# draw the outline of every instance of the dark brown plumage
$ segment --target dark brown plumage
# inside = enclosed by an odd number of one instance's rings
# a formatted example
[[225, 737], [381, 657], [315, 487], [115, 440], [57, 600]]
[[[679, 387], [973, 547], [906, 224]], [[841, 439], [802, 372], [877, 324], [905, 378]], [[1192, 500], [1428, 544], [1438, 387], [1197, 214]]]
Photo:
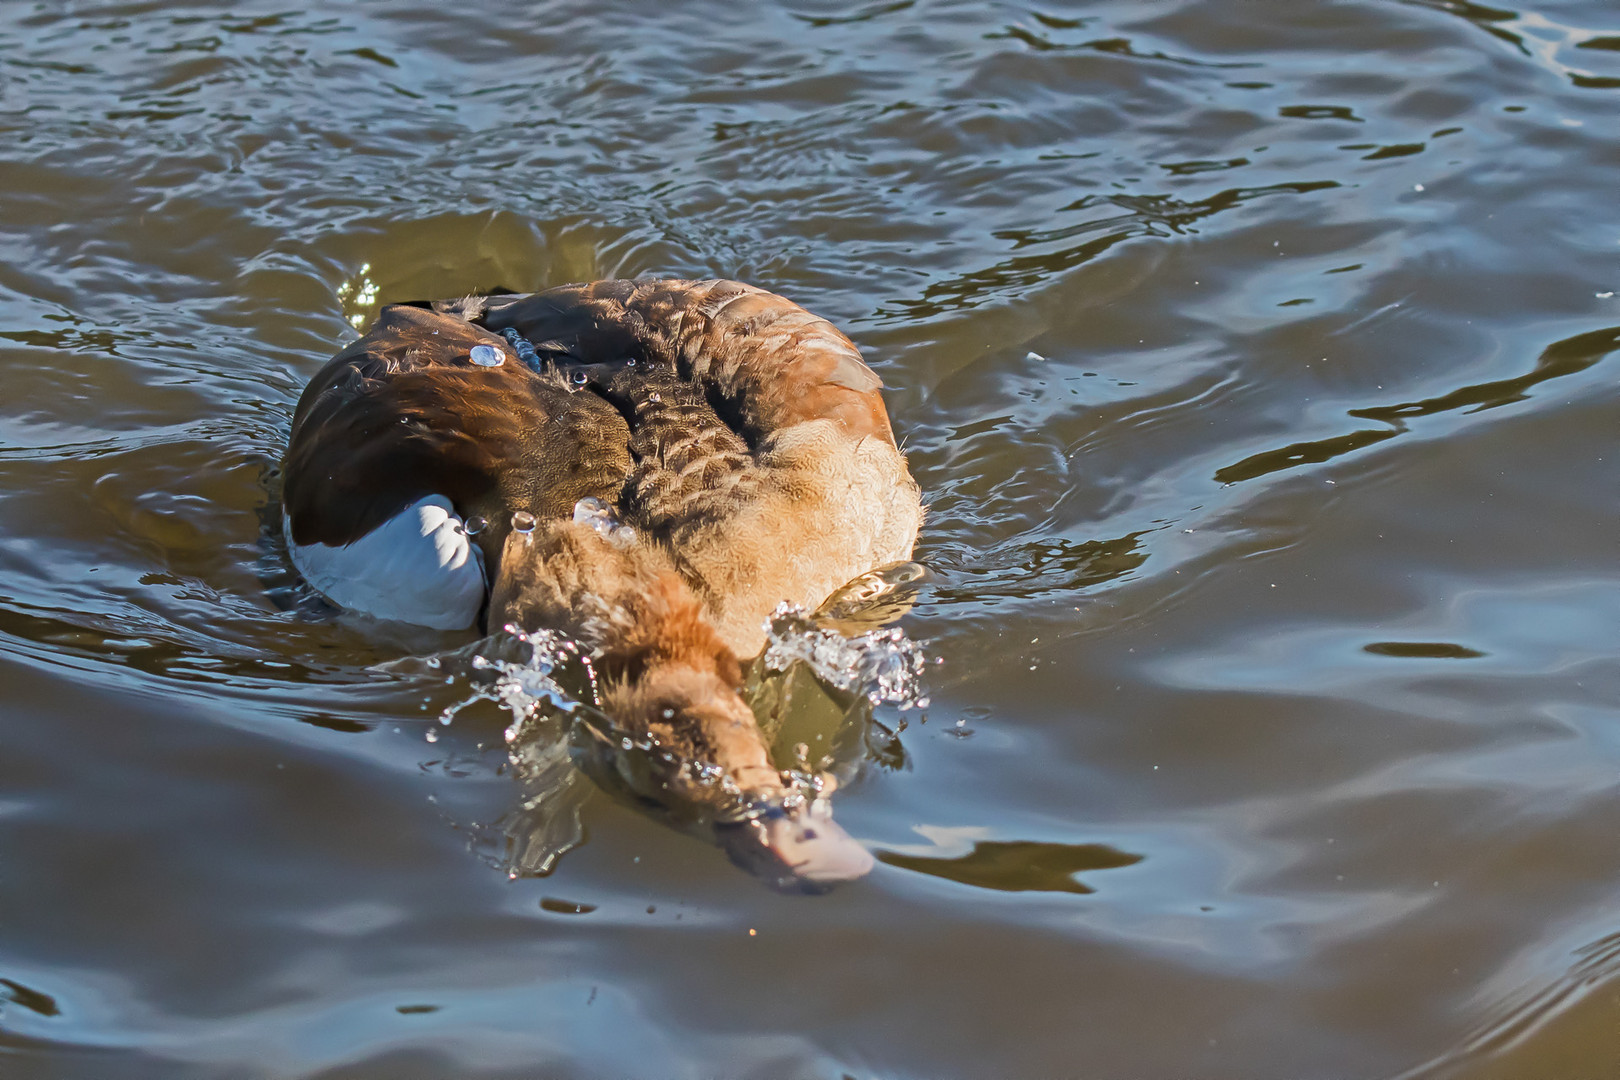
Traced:
[[499, 526], [489, 539], [499, 541], [510, 512], [524, 509], [542, 518], [569, 515], [578, 499], [591, 495], [614, 500], [630, 467], [628, 427], [613, 407], [597, 396], [576, 394], [559, 371], [538, 374], [515, 362], [490, 370], [467, 365], [467, 352], [477, 344], [505, 345], [504, 340], [460, 319], [405, 305], [386, 307], [368, 333], [329, 361], [306, 387], [296, 411], [285, 466], [284, 502], [296, 543], [345, 544], [364, 535], [426, 493], [445, 493], [468, 517], [481, 513]]

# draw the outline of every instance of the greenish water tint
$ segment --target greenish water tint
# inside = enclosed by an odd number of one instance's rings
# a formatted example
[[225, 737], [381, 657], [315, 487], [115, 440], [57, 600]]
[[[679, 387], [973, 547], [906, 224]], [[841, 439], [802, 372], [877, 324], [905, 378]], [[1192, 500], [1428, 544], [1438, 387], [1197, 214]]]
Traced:
[[[1618, 1061], [1620, 815], [1620, 214], [1616, 213], [1620, 14], [1601, 0], [1081, 3], [549, 4], [0, 2], [0, 1076], [109, 1078], [944, 1077], [1596, 1077]], [[893, 419], [931, 508], [900, 625], [927, 645], [929, 707], [847, 724], [850, 702], [800, 672], [760, 690], [783, 759], [833, 757], [838, 822], [884, 858], [869, 879], [821, 897], [782, 897], [735, 870], [721, 852], [575, 780], [547, 743], [506, 746], [507, 712], [485, 699], [438, 723], [471, 689], [449, 660], [468, 640], [337, 617], [298, 586], [278, 540], [277, 466], [299, 390], [388, 301], [641, 273], [741, 277], [783, 293], [844, 326], [887, 382]]]

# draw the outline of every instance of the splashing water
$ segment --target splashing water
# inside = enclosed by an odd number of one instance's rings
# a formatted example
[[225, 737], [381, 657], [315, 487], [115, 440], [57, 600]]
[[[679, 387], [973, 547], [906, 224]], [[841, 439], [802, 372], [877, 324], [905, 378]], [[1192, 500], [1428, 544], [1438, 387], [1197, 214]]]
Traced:
[[[440, 712], [439, 721], [448, 726], [462, 710], [480, 701], [493, 702], [512, 716], [503, 736], [507, 760], [526, 792], [522, 804], [496, 821], [466, 825], [483, 857], [512, 878], [545, 876], [552, 872], [563, 855], [584, 841], [581, 810], [593, 787], [575, 768], [570, 758], [567, 726], [580, 721], [594, 696], [595, 675], [581, 645], [557, 631], [527, 633], [508, 625], [503, 632], [443, 658], [429, 658], [429, 670], [441, 670], [446, 666], [467, 680], [468, 696]], [[566, 668], [572, 675], [582, 670], [586, 678], [581, 689], [576, 678], [559, 678]], [[429, 742], [438, 741], [436, 726], [425, 734]]]
[[801, 606], [785, 603], [779, 605], [770, 618], [764, 660], [769, 671], [784, 672], [796, 662], [806, 663], [819, 680], [842, 691], [864, 696], [871, 705], [893, 704], [904, 710], [929, 706], [923, 679], [927, 658], [922, 648], [896, 627], [875, 630], [851, 637], [820, 625]]
[[[624, 750], [659, 751], [655, 742], [644, 737], [632, 740], [599, 711], [596, 676], [585, 646], [556, 630], [526, 632], [511, 624], [504, 628], [506, 644], [528, 648], [527, 658], [503, 658], [501, 646], [484, 642], [470, 658], [469, 696], [442, 709], [438, 721], [447, 726], [464, 710], [479, 701], [490, 701], [511, 714], [504, 741], [511, 747], [550, 707], [593, 729], [599, 738], [624, 743]], [[826, 626], [799, 605], [781, 603], [768, 620], [764, 668], [773, 673], [784, 673], [797, 663], [805, 663], [816, 678], [831, 688], [862, 698], [871, 706], [891, 704], [904, 711], [929, 707], [924, 677], [928, 659], [922, 647], [894, 626], [851, 636]], [[578, 662], [589, 681], [583, 693], [568, 690], [553, 677], [561, 668]], [[583, 501], [575, 514], [607, 532], [628, 531], [610, 520], [593, 520], [595, 508]]]
[[[492, 702], [511, 716], [504, 737], [507, 759], [528, 792], [520, 808], [479, 834], [490, 859], [512, 878], [550, 874], [563, 854], [584, 841], [581, 809], [592, 790], [603, 784], [654, 799], [672, 770], [681, 770], [722, 797], [703, 806], [666, 807], [677, 827], [751, 828], [758, 832], [785, 813], [806, 823], [830, 816], [829, 796], [859, 767], [849, 762], [844, 773], [829, 771], [830, 757], [811, 765], [808, 745], [798, 744], [782, 777], [785, 793], [763, 801], [742, 791], [723, 766], [703, 760], [681, 760], [649, 735], [631, 736], [599, 709], [598, 683], [587, 648], [558, 631], [525, 632], [508, 625], [504, 634], [480, 642], [465, 651], [468, 695], [439, 713], [444, 726], [475, 702]], [[852, 638], [821, 625], [801, 608], [783, 604], [770, 618], [764, 668], [779, 673], [802, 661], [820, 681], [869, 705], [895, 704], [902, 710], [928, 706], [922, 683], [925, 658], [921, 648], [897, 629], [876, 630]], [[615, 531], [611, 519], [590, 523]], [[586, 505], [583, 516], [596, 519], [595, 507]], [[429, 730], [428, 741], [436, 741], [437, 726]], [[428, 663], [429, 670], [442, 671], [442, 663]]]
[[504, 630], [516, 641], [529, 647], [530, 653], [526, 661], [519, 662], [477, 653], [472, 656], [470, 665], [474, 672], [491, 674], [492, 678], [473, 678], [468, 698], [444, 708], [439, 717], [440, 723], [448, 726], [463, 709], [479, 701], [491, 701], [511, 713], [512, 722], [504, 734], [507, 744], [516, 743], [526, 724], [537, 717], [547, 704], [568, 713], [576, 711], [583, 703], [557, 683], [552, 676], [562, 666], [578, 660], [590, 671], [589, 662], [579, 644], [558, 631], [546, 630], [529, 633], [508, 625]]
[[637, 534], [633, 527], [621, 523], [611, 507], [602, 500], [591, 495], [579, 500], [574, 507], [573, 522], [588, 525], [618, 547], [627, 547], [636, 542]]

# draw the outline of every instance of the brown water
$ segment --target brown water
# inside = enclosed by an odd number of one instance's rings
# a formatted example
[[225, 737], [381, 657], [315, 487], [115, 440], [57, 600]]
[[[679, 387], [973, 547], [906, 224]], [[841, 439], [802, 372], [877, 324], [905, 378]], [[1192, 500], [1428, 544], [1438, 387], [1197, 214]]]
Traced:
[[[893, 0], [860, 5], [376, 3], [0, 3], [0, 1074], [8, 1077], [1096, 1077], [1101, 1078], [1600, 1077], [1620, 1074], [1620, 10], [1602, 0], [1497, 8], [1456, 0], [1121, 0], [1056, 7]], [[739, 276], [784, 293], [845, 326], [891, 386], [890, 408], [933, 509], [920, 555], [939, 575], [903, 625], [937, 657], [932, 702], [839, 798], [839, 820], [881, 855], [873, 877], [820, 898], [771, 893], [708, 847], [598, 793], [584, 801], [585, 842], [546, 876], [506, 880], [500, 832], [526, 797], [505, 766], [498, 709], [470, 708], [433, 744], [424, 735], [467, 687], [373, 664], [461, 642], [395, 639], [287, 606], [291, 573], [270, 534], [275, 469], [301, 385], [382, 301], [648, 273]]]

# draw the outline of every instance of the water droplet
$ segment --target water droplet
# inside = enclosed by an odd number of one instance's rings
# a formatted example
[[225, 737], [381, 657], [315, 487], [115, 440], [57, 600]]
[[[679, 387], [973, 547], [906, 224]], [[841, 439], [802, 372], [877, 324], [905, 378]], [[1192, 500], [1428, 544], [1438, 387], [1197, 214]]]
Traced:
[[436, 743], [439, 737], [437, 731], [433, 729], [429, 729], [425, 734], [425, 741], [432, 743]]
[[463, 528], [465, 533], [470, 536], [475, 535], [481, 532], [486, 528], [488, 523], [486, 518], [480, 515], [474, 515], [465, 522]]
[[586, 496], [576, 502], [573, 512], [573, 522], [578, 523], [589, 524], [599, 528], [604, 524], [611, 528], [612, 522], [612, 512], [603, 500], [594, 496]]
[[571, 380], [574, 385], [579, 386], [584, 386], [588, 381], [588, 374], [582, 369], [575, 369], [571, 374]]
[[649, 394], [649, 400], [654, 403], [661, 403], [662, 398], [659, 392], [655, 391]]
[[600, 498], [588, 496], [579, 500], [575, 505], [572, 519], [574, 523], [587, 525], [619, 547], [624, 547], [634, 543], [636, 539], [636, 530], [620, 523], [614, 508]]
[[469, 353], [469, 359], [473, 364], [481, 367], [492, 368], [501, 366], [504, 362], [504, 354], [494, 346], [484, 344], [473, 346]]
[[511, 522], [513, 530], [524, 535], [530, 534], [536, 526], [537, 520], [533, 514], [527, 511], [517, 511], [512, 516]]
[[627, 367], [633, 367], [637, 366], [638, 362], [637, 358], [633, 356], [630, 356], [625, 358], [624, 362]]

